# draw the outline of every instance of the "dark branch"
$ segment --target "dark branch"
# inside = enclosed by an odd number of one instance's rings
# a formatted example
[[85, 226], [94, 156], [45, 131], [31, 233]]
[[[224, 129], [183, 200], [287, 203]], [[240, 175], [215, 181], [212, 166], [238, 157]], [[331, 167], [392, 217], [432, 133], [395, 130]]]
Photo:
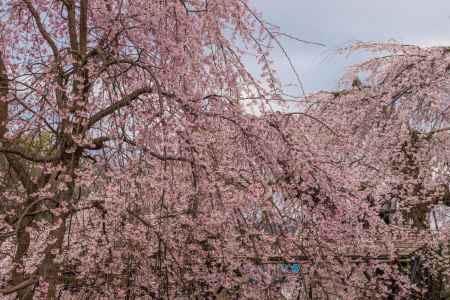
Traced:
[[2, 146], [4, 147], [0, 147], [0, 152], [8, 154], [13, 154], [18, 156], [29, 161], [36, 162], [51, 162], [59, 160], [61, 157], [61, 153], [59, 152], [53, 155], [43, 156], [38, 154], [34, 154], [26, 153], [26, 151], [17, 146]]
[[88, 129], [101, 120], [109, 115], [113, 114], [115, 112], [121, 108], [125, 107], [129, 105], [136, 99], [140, 96], [144, 94], [152, 93], [153, 89], [150, 87], [144, 87], [134, 91], [126, 96], [121, 100], [98, 112], [91, 117], [88, 122], [86, 129]]
[[57, 60], [59, 57], [59, 52], [55, 42], [54, 41], [44, 27], [38, 12], [33, 6], [29, 0], [23, 0], [27, 6], [28, 9], [32, 15], [34, 19], [39, 31], [42, 36], [46, 41], [52, 50], [54, 56]]
[[4, 295], [8, 295], [25, 288], [37, 282], [38, 280], [37, 278], [33, 277], [32, 277], [14, 286], [9, 287], [2, 289], [0, 289], [0, 293], [1, 293]]

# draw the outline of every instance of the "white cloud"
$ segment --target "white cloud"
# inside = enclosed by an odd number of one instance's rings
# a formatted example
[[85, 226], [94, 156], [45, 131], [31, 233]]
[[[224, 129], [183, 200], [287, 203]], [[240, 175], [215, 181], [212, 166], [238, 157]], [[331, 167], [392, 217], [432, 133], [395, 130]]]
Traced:
[[[421, 0], [380, 0], [376, 1], [350, 0], [335, 1], [327, 0], [306, 1], [290, 0], [277, 1], [269, 0], [253, 0], [253, 6], [257, 7], [270, 22], [280, 26], [282, 31], [303, 39], [324, 43], [329, 47], [325, 49], [302, 44], [293, 40], [283, 39], [283, 44], [290, 54], [294, 64], [299, 70], [307, 92], [336, 88], [336, 81], [342, 73], [344, 68], [357, 59], [348, 60], [343, 56], [334, 55], [336, 49], [352, 41], [385, 41], [389, 39], [394, 39], [404, 43], [417, 44], [423, 46], [450, 45], [448, 30], [450, 23], [450, 1], [444, 0], [425, 1]], [[282, 81], [293, 82], [293, 77], [285, 60], [277, 52], [276, 61]]]

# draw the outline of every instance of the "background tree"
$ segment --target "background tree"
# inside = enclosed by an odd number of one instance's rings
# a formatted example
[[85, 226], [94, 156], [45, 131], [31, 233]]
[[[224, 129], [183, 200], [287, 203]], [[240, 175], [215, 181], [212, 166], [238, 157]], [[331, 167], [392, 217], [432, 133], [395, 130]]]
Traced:
[[341, 156], [343, 165], [358, 176], [353, 187], [360, 185], [374, 209], [379, 211], [389, 225], [388, 230], [396, 233], [399, 239], [409, 243], [424, 245], [415, 254], [424, 262], [422, 271], [426, 269], [426, 275], [419, 280], [418, 272], [419, 268], [414, 267], [407, 271], [413, 282], [419, 286], [427, 299], [440, 299], [440, 294], [445, 288], [443, 284], [436, 286], [437, 282], [448, 277], [448, 260], [444, 254], [448, 252], [448, 228], [438, 228], [438, 232], [432, 231], [429, 222], [431, 209], [437, 205], [449, 205], [448, 162], [448, 115], [449, 53], [446, 47], [421, 48], [414, 46], [391, 43], [387, 44], [380, 43], [368, 44], [361, 43], [352, 46], [349, 51], [368, 50], [384, 54], [351, 68], [343, 80], [349, 82], [360, 73], [368, 75], [364, 88], [348, 90], [336, 93], [320, 93], [310, 98], [318, 100], [309, 110], [317, 117], [324, 119], [339, 134], [329, 142], [333, 145], [345, 141]]

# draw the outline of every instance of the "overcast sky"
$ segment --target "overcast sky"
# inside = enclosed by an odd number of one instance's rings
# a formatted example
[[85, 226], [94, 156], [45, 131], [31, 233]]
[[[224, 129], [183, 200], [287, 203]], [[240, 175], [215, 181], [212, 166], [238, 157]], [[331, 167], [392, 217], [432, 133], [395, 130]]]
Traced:
[[[347, 58], [336, 53], [337, 49], [355, 41], [384, 41], [392, 39], [405, 43], [427, 46], [436, 45], [450, 45], [450, 0], [378, 0], [374, 1], [362, 0], [259, 0], [252, 0], [252, 4], [265, 16], [266, 20], [281, 27], [282, 32], [290, 34], [302, 39], [325, 43], [326, 47], [309, 46], [287, 39], [282, 41], [301, 76], [306, 91], [311, 92], [324, 89], [332, 89], [337, 88], [337, 82], [345, 67], [363, 57], [362, 55]], [[284, 82], [295, 82], [295, 77], [291, 72], [287, 61], [281, 57], [281, 53], [275, 53], [278, 72]]]

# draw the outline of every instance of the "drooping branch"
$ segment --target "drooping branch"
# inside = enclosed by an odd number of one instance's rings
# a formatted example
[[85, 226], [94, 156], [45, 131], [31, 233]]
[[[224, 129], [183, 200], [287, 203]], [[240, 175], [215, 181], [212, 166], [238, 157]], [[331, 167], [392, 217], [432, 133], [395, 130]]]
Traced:
[[302, 115], [307, 117], [311, 119], [320, 124], [332, 133], [333, 135], [338, 136], [338, 134], [327, 124], [323, 121], [319, 119], [318, 118], [306, 113], [302, 112], [291, 112], [293, 113], [289, 113], [285, 114], [288, 116], [293, 115]]

